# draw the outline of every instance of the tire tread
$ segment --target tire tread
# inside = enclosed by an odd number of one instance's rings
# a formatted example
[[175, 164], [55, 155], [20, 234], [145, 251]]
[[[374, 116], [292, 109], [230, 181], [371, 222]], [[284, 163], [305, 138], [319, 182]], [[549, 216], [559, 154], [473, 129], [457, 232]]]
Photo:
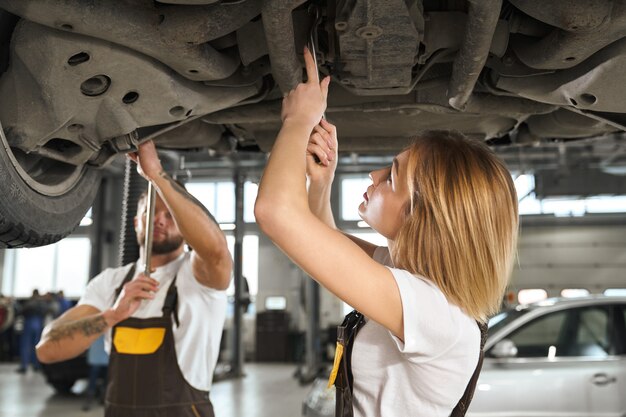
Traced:
[[18, 223], [10, 223], [3, 219], [0, 219], [0, 249], [8, 249], [32, 247], [44, 246], [57, 241], [68, 235], [69, 233], [58, 235], [43, 235], [33, 232], [27, 233], [23, 225]]

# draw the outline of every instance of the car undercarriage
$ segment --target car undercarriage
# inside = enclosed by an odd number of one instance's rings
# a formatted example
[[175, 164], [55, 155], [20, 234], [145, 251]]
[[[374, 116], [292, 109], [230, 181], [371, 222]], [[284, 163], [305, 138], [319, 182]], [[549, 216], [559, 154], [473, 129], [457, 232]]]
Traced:
[[316, 1], [294, 0], [117, 0], [0, 0], [0, 172], [3, 201], [0, 205], [0, 247], [34, 246], [54, 242], [69, 233], [93, 200], [100, 170], [119, 154], [134, 150], [140, 142], [153, 138], [159, 147], [184, 150], [208, 148], [215, 156], [243, 152], [269, 152], [279, 128], [281, 97], [303, 79], [303, 48], [313, 43], [320, 73], [332, 77], [326, 117], [338, 126], [340, 151], [361, 154], [384, 154], [398, 151], [421, 129], [454, 129], [494, 145], [525, 149], [611, 136], [619, 144], [626, 125], [624, 91], [626, 87], [626, 2], [608, 0], [543, 2], [539, 0], [370, 0]]

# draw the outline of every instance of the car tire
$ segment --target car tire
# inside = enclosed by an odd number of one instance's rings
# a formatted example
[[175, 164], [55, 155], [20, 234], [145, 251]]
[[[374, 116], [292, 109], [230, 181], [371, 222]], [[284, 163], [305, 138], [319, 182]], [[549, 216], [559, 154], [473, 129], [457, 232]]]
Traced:
[[[101, 177], [101, 171], [86, 165], [76, 167], [28, 154], [10, 146], [2, 127], [2, 120], [0, 120], [0, 197], [0, 248], [34, 247], [53, 243], [68, 235], [75, 228], [94, 201]], [[0, 78], [9, 65], [9, 46], [12, 30], [18, 19], [14, 16], [0, 10]]]
[[[80, 177], [73, 187], [62, 194], [54, 196], [42, 195], [26, 183], [11, 163], [6, 149], [3, 145], [0, 149], [0, 195], [4, 197], [0, 199], [0, 248], [36, 247], [54, 243], [71, 233], [91, 206], [95, 198], [100, 180], [100, 172], [94, 169], [86, 168], [80, 173]], [[1, 139], [4, 143], [4, 135], [0, 132]]]

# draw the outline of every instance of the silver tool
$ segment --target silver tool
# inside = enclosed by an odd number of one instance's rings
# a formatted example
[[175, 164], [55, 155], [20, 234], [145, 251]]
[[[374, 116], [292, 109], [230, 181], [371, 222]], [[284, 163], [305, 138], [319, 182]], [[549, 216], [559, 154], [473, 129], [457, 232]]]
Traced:
[[[318, 74], [320, 73], [319, 70], [317, 58], [316, 41], [316, 29], [319, 23], [321, 18], [319, 8], [315, 7], [311, 7], [309, 10], [310, 13], [314, 13], [314, 19], [309, 35], [309, 49], [312, 55], [316, 69], [318, 70]], [[316, 164], [321, 164], [321, 160], [314, 153], [313, 157]], [[325, 113], [323, 113], [321, 118], [326, 119]]]
[[152, 182], [148, 182], [148, 187], [146, 209], [146, 217], [145, 221], [146, 227], [144, 245], [144, 257], [145, 261], [144, 270], [144, 275], [150, 278], [151, 270], [151, 262], [153, 239], [156, 194], [156, 190]]
[[[318, 7], [313, 7], [308, 11], [314, 14], [314, 21], [311, 28], [309, 35], [309, 49], [312, 55], [314, 62], [315, 66], [318, 70], [319, 75], [319, 69], [317, 60], [316, 37], [316, 29], [320, 22], [321, 18], [320, 12]], [[321, 117], [326, 120], [325, 113], [324, 112]]]

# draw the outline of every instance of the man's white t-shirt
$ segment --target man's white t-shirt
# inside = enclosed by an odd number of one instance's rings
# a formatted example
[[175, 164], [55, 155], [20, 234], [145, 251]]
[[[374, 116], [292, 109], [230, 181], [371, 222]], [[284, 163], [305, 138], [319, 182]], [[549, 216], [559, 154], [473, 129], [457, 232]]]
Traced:
[[[210, 391], [213, 373], [218, 358], [220, 342], [226, 314], [227, 301], [226, 292], [212, 289], [200, 284], [193, 275], [191, 264], [191, 253], [187, 252], [172, 262], [156, 269], [150, 276], [159, 282], [159, 288], [153, 300], [142, 301], [142, 306], [131, 316], [137, 318], [162, 317], [162, 309], [167, 291], [172, 280], [177, 276], [176, 284], [178, 292], [178, 314], [180, 326], [173, 322], [173, 332], [178, 363], [184, 377], [190, 385], [199, 390]], [[107, 269], [90, 281], [83, 296], [79, 301], [78, 305], [90, 305], [104, 312], [115, 303], [115, 291], [120, 285], [133, 265], [129, 264], [121, 268]], [[105, 349], [110, 353], [111, 339], [111, 330], [105, 333]], [[143, 269], [137, 264], [134, 279]]]
[[[392, 335], [390, 331], [372, 320], [368, 320], [357, 335], [352, 352], [352, 370], [354, 378], [354, 407], [355, 417], [393, 417], [402, 416], [447, 417], [462, 396], [478, 362], [480, 350], [480, 331], [475, 320], [466, 315], [459, 307], [450, 303], [436, 285], [425, 278], [411, 274], [407, 271], [390, 267], [400, 292], [403, 310], [404, 342]], [[373, 259], [388, 266], [390, 259], [387, 248], [376, 249]]]

